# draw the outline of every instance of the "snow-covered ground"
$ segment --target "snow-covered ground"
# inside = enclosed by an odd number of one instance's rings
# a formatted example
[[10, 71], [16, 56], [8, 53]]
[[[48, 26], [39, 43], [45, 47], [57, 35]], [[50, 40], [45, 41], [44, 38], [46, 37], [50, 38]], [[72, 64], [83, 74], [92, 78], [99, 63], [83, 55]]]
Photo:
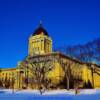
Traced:
[[14, 90], [14, 93], [10, 88], [9, 90], [5, 89], [1, 89], [0, 92], [0, 100], [90, 100], [88, 99], [95, 100], [100, 100], [100, 90], [98, 89], [89, 89], [79, 90], [79, 94], [77, 95], [75, 94], [75, 90], [68, 90], [70, 91], [64, 90], [52, 90], [46, 91], [41, 95], [39, 91], [40, 90]]
[[[19, 90], [5, 89], [0, 89], [0, 94], [4, 93], [8, 94], [6, 93], [11, 94], [35, 94], [40, 95], [40, 91], [38, 90]], [[42, 95], [62, 95], [60, 94], [67, 95], [75, 95], [75, 91], [76, 90], [72, 89], [68, 91], [64, 89], [62, 90], [48, 90], [50, 91], [46, 90], [45, 93], [44, 91]], [[78, 95], [87, 95], [100, 93], [100, 90], [98, 89], [79, 89], [81, 90], [77, 90], [79, 91]]]

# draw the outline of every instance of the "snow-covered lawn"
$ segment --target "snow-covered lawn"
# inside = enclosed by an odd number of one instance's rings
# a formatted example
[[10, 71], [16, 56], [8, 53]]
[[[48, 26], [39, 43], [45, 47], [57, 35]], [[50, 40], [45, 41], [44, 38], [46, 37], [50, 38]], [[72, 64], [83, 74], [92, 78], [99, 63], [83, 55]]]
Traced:
[[[14, 88], [14, 92], [12, 89], [0, 89], [0, 94], [4, 93], [7, 94], [7, 93], [10, 94], [33, 94], [40, 95], [40, 94], [39, 90], [15, 90]], [[72, 89], [68, 91], [64, 89], [62, 90], [46, 90], [45, 93], [44, 91], [42, 95], [62, 95], [60, 94], [67, 95], [75, 95], [75, 91], [76, 90]], [[100, 90], [98, 89], [79, 89], [81, 90], [77, 90], [79, 91], [78, 95], [86, 95], [95, 94], [99, 93], [100, 95]]]
[[68, 90], [70, 91], [64, 90], [52, 90], [46, 91], [41, 95], [39, 91], [40, 90], [14, 90], [14, 94], [13, 91], [11, 89], [7, 90], [8, 89], [1, 89], [0, 92], [0, 100], [90, 100], [88, 99], [95, 100], [100, 100], [100, 90], [98, 89], [89, 89], [79, 90], [79, 94], [77, 95], [75, 94], [75, 90]]

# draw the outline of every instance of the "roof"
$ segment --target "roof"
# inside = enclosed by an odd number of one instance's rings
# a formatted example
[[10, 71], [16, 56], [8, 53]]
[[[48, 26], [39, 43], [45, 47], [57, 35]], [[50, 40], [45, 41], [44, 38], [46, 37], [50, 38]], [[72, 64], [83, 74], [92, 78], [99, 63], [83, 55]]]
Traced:
[[62, 57], [70, 60], [76, 63], [83, 64], [87, 64], [85, 65], [89, 66], [89, 64], [94, 65], [99, 68], [100, 68], [100, 65], [89, 63], [83, 62], [77, 59], [73, 58], [70, 57], [60, 52], [54, 52], [45, 54], [38, 55], [30, 56], [27, 58], [31, 59], [39, 57], [51, 56], [52, 55], [56, 56], [59, 55], [57, 56]]
[[38, 28], [32, 33], [32, 36], [43, 34], [44, 35], [49, 36], [48, 33], [42, 25], [40, 24]]
[[16, 70], [16, 68], [1, 68], [1, 71], [12, 71]]
[[81, 64], [87, 64], [78, 60], [76, 59], [75, 59], [63, 54], [64, 53], [58, 52], [53, 52], [51, 53], [44, 54], [38, 55], [30, 56], [27, 58], [31, 59], [39, 57], [52, 56], [50, 55], [54, 56], [57, 56], [65, 58], [75, 62]]

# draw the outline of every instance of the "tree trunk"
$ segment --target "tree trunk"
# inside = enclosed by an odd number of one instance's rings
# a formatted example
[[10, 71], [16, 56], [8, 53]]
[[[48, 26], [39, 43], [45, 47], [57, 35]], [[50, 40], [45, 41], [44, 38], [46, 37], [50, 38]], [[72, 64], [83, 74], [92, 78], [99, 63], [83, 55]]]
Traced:
[[92, 85], [94, 89], [94, 78], [93, 73], [93, 69], [91, 69], [92, 71]]
[[69, 79], [68, 75], [66, 75], [67, 83], [67, 90], [69, 90], [70, 89], [69, 84]]

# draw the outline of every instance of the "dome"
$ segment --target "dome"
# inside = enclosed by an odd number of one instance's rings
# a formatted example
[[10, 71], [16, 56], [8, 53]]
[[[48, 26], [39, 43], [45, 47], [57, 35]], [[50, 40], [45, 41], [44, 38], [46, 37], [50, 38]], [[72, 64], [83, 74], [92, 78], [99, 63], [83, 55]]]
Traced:
[[40, 26], [33, 32], [32, 36], [43, 34], [44, 35], [49, 36], [47, 31], [41, 26]]

